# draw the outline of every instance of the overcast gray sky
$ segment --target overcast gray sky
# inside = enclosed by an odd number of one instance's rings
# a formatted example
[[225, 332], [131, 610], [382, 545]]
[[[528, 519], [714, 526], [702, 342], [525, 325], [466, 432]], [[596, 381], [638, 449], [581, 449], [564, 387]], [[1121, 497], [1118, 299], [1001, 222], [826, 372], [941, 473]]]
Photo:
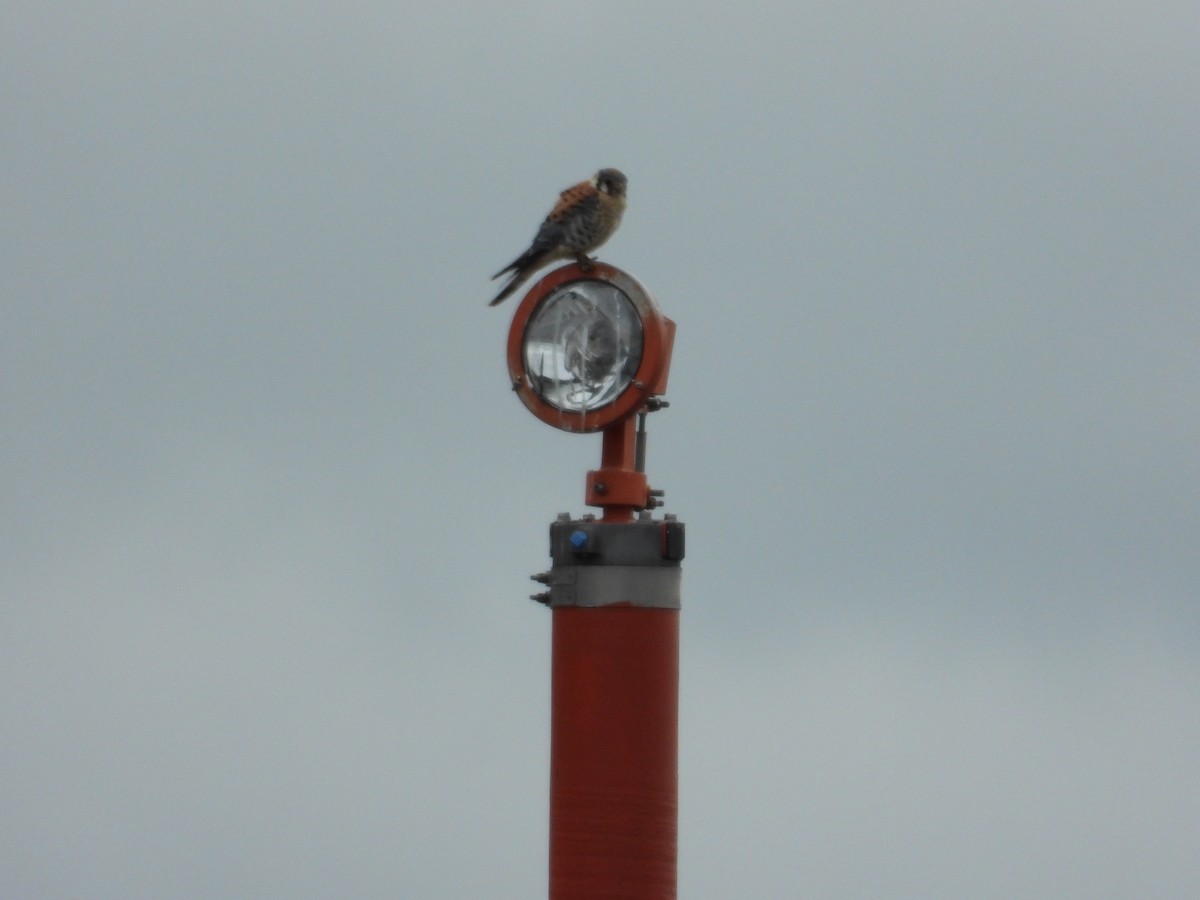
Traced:
[[537, 897], [546, 887], [550, 614], [526, 599], [547, 559], [546, 525], [559, 511], [583, 512], [583, 474], [599, 460], [599, 438], [558, 433], [532, 418], [507, 389], [503, 345], [515, 302], [490, 310], [491, 274], [525, 246], [559, 190], [609, 165], [630, 176], [626, 222], [600, 255], [640, 278], [679, 327], [667, 410], [652, 417], [648, 473], [689, 528], [682, 627], [680, 895], [689, 898], [1193, 898], [1200, 895], [1200, 252], [1200, 8], [1193, 2], [832, 3], [494, 3], [73, 2], [9, 4], [0, 34], [0, 848], [0, 896], [18, 898]]

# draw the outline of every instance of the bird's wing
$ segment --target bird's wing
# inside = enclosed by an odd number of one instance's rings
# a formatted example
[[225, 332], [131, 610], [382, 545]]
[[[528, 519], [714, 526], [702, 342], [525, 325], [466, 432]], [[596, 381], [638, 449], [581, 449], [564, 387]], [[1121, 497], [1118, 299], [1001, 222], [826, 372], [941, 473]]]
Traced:
[[548, 215], [546, 221], [558, 221], [573, 214], [595, 196], [597, 190], [589, 181], [585, 181], [568, 188], [561, 192], [559, 199], [554, 207]]
[[598, 202], [595, 188], [588, 180], [561, 191], [558, 202], [541, 224], [528, 249], [508, 265], [492, 276], [493, 280], [510, 271], [517, 271], [532, 264], [539, 264], [541, 259], [561, 246], [567, 236], [570, 224], [580, 216], [585, 214]]

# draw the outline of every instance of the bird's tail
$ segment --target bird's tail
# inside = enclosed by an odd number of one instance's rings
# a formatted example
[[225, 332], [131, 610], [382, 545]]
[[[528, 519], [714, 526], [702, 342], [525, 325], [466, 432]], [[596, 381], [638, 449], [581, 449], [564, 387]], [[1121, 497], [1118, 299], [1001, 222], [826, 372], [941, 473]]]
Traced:
[[499, 278], [507, 273], [517, 273], [524, 269], [534, 266], [538, 258], [545, 254], [535, 251], [535, 248], [531, 247], [515, 259], [492, 276], [491, 281]]
[[521, 286], [529, 276], [543, 264], [546, 254], [542, 252], [536, 252], [532, 249], [523, 254], [492, 276], [492, 281], [506, 274], [512, 273], [509, 280], [494, 299], [490, 302], [489, 306], [497, 305], [509, 296]]
[[[528, 278], [529, 270], [523, 270], [519, 269], [514, 272], [509, 280], [503, 287], [493, 300], [490, 301], [489, 306], [494, 306], [500, 303], [517, 290], [525, 281]], [[502, 272], [493, 277], [498, 277], [505, 272]]]

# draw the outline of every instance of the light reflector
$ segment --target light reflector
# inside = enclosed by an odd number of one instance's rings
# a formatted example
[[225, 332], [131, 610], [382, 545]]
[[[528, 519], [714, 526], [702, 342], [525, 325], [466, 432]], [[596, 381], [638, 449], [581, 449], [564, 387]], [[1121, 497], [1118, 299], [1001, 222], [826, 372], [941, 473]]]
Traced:
[[567, 283], [548, 295], [531, 315], [525, 333], [523, 353], [525, 368], [533, 392], [551, 406], [568, 413], [584, 413], [608, 405], [620, 397], [636, 375], [643, 356], [643, 326], [636, 307], [627, 295], [611, 283], [591, 280]]

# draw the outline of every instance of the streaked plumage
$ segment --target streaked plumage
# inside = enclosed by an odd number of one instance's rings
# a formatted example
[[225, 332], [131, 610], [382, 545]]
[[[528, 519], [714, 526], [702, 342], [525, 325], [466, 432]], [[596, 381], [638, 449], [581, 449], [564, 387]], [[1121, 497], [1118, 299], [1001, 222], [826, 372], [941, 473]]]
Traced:
[[617, 229], [626, 204], [627, 178], [619, 170], [608, 168], [601, 170], [591, 179], [573, 186], [561, 192], [558, 202], [544, 220], [530, 246], [525, 252], [493, 276], [493, 280], [511, 272], [511, 277], [489, 305], [496, 305], [508, 297], [537, 270], [554, 261], [575, 258], [585, 270], [592, 264], [587, 254], [601, 246]]

